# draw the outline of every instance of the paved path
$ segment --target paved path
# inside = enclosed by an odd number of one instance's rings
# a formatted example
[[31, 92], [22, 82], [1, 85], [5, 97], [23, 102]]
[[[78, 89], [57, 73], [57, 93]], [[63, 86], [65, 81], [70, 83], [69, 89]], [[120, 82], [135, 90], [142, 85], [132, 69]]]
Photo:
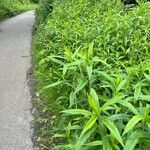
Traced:
[[27, 85], [27, 71], [31, 66], [30, 61], [31, 39], [32, 27], [34, 23], [34, 12], [30, 11], [17, 16], [0, 23], [0, 150], [33, 150], [32, 146], [33, 147], [31, 138], [32, 132], [30, 128], [30, 123], [32, 118], [30, 114], [31, 100], [29, 92], [29, 88]]

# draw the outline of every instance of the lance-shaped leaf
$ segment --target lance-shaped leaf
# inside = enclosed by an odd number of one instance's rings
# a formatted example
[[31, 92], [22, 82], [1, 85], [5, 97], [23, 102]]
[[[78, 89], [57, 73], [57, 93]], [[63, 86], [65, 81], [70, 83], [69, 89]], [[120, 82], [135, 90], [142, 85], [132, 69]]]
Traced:
[[75, 150], [81, 150], [81, 148], [87, 140], [91, 135], [93, 132], [94, 134], [95, 129], [96, 131], [97, 126], [94, 126], [83, 135], [85, 136], [80, 135], [80, 136], [75, 146]]
[[135, 107], [130, 103], [125, 100], [120, 100], [118, 103], [126, 107], [133, 113], [136, 115], [140, 115], [139, 114]]
[[117, 128], [111, 121], [106, 118], [101, 118], [102, 121], [110, 131], [114, 138], [116, 138], [122, 146], [124, 146], [122, 138]]
[[88, 130], [92, 128], [92, 127], [95, 123], [97, 119], [96, 115], [93, 115], [90, 119], [86, 124], [81, 134], [81, 136], [85, 134], [84, 133]]
[[88, 96], [88, 100], [89, 104], [90, 105], [94, 112], [99, 113], [99, 106], [96, 100], [95, 99], [94, 100], [92, 96]]
[[146, 132], [138, 130], [135, 131], [129, 135], [129, 136], [125, 144], [124, 149], [125, 150], [134, 150], [134, 149], [140, 138], [145, 138], [150, 139], [150, 134]]
[[123, 80], [118, 86], [116, 89], [116, 93], [120, 91], [126, 83], [127, 81], [128, 80]]
[[101, 111], [105, 111], [107, 108], [107, 107], [116, 103], [125, 97], [125, 95], [121, 96], [117, 96], [107, 101], [100, 109]]
[[143, 116], [139, 115], [138, 115], [136, 116], [135, 116], [129, 120], [129, 121], [126, 126], [124, 131], [123, 134], [124, 135], [132, 129], [137, 123], [143, 119]]
[[68, 109], [70, 110], [65, 110], [60, 112], [70, 115], [79, 115], [90, 116], [93, 114], [91, 112], [86, 110], [80, 109]]
[[76, 88], [75, 93], [79, 92], [81, 90], [85, 87], [88, 82], [87, 79], [86, 81], [82, 81]]
[[43, 89], [46, 89], [54, 87], [59, 85], [63, 83], [63, 81], [57, 81], [57, 82], [50, 84], [44, 87]]
[[150, 95], [139, 95], [138, 98], [140, 100], [146, 101], [150, 101]]
[[94, 141], [89, 143], [83, 144], [90, 147], [92, 147], [102, 145], [103, 145], [103, 142], [98, 140], [99, 141]]

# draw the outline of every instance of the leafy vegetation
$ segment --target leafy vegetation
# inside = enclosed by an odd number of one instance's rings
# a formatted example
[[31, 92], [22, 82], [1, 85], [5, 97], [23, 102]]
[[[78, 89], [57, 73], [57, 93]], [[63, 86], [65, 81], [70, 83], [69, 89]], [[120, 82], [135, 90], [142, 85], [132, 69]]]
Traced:
[[132, 8], [123, 5], [122, 1], [110, 0], [69, 0], [57, 1], [47, 3], [53, 6], [53, 13], [47, 9], [43, 8], [43, 3], [37, 11], [37, 33], [35, 39], [33, 52], [35, 67], [35, 75], [38, 81], [38, 100], [35, 101], [39, 112], [35, 120], [39, 126], [37, 133], [39, 137], [37, 140], [43, 150], [52, 149], [50, 148], [65, 150], [119, 150], [146, 150], [150, 149], [150, 61], [150, 3], [145, 3], [138, 1], [138, 6]]
[[31, 10], [31, 9], [35, 9], [36, 7], [35, 3], [34, 5], [32, 1], [28, 0], [12, 0], [14, 1], [8, 0], [0, 0], [0, 20], [7, 18], [7, 17], [15, 15], [24, 11]]

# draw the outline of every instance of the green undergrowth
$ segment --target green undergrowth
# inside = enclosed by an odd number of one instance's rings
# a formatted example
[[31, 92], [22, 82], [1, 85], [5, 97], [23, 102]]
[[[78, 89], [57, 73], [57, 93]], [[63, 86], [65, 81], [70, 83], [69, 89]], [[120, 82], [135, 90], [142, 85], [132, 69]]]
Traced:
[[20, 0], [10, 1], [12, 0], [0, 0], [0, 20], [3, 20], [9, 17], [13, 16], [22, 12], [23, 12], [36, 9], [37, 7], [37, 5], [28, 1], [25, 1], [25, 0], [21, 2]]
[[[52, 14], [42, 6], [37, 11], [37, 32], [35, 37], [33, 53], [35, 68], [34, 74], [38, 82], [37, 100], [35, 102], [39, 112], [34, 121], [39, 125], [36, 131], [38, 137], [37, 141], [43, 150], [53, 149], [68, 150], [150, 150], [150, 3], [144, 3], [140, 2], [136, 7], [125, 7], [120, 1], [112, 0], [66, 0], [52, 2], [53, 8]], [[47, 2], [50, 6], [51, 1]], [[43, 8], [45, 13], [42, 14]]]

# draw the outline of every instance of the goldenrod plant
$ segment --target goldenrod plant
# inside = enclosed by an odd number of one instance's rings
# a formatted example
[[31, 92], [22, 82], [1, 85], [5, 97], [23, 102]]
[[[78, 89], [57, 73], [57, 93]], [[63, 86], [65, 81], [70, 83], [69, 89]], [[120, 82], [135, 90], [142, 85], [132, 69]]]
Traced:
[[37, 13], [38, 23], [36, 36], [34, 42], [34, 48], [33, 52], [35, 67], [35, 75], [38, 82], [38, 99], [36, 103], [39, 113], [34, 120], [38, 123], [37, 134], [39, 138], [37, 140], [43, 150], [55, 149], [66, 150], [150, 150], [150, 3], [139, 1], [137, 5], [126, 10], [122, 1], [116, 0], [56, 0], [51, 3], [54, 11], [47, 11], [47, 14], [42, 14], [44, 5], [38, 9]]

